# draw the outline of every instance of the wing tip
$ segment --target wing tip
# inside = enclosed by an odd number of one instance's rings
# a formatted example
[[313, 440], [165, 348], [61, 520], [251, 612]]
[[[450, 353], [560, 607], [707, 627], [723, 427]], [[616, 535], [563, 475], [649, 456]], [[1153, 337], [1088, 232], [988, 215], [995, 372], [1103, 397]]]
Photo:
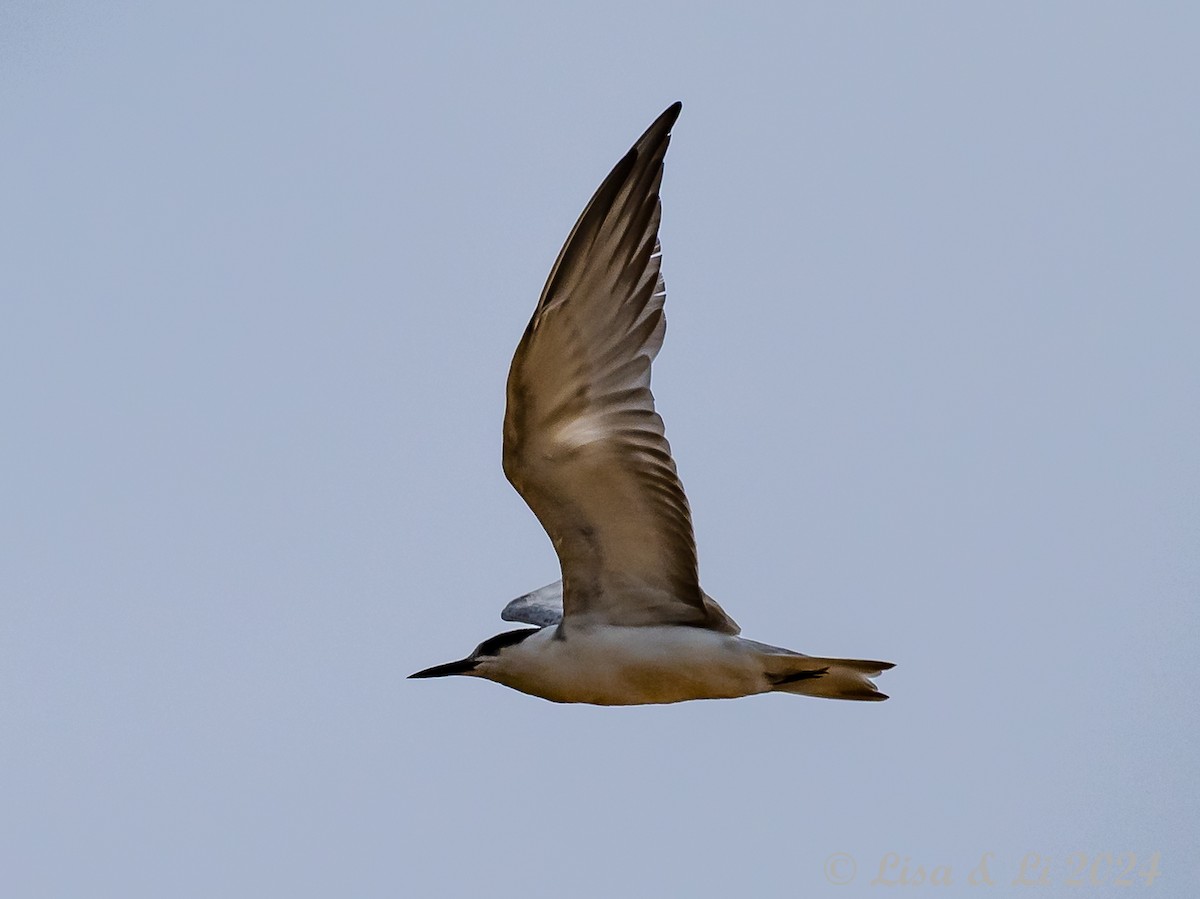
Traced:
[[658, 116], [635, 146], [635, 149], [645, 144], [658, 141], [667, 136], [679, 117], [682, 109], [682, 101], [675, 101]]

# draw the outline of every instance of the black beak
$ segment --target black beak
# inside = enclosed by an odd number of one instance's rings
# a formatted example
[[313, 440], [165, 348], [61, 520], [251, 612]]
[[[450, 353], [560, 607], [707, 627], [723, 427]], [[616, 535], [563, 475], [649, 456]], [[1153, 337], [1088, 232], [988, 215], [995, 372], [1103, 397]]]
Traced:
[[408, 676], [410, 679], [419, 678], [428, 678], [468, 674], [476, 668], [477, 662], [473, 659], [469, 658], [431, 667]]

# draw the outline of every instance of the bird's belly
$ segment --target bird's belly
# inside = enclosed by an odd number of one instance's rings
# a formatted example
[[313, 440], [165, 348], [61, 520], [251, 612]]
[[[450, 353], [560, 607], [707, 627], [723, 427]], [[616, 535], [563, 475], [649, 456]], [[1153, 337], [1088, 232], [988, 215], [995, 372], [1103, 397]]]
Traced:
[[671, 703], [695, 699], [733, 698], [763, 691], [767, 686], [761, 666], [738, 638], [698, 628], [674, 627], [621, 628], [604, 626], [586, 630], [573, 628], [565, 637], [548, 640], [531, 664], [512, 672], [505, 682], [516, 689], [557, 702], [615, 705]]

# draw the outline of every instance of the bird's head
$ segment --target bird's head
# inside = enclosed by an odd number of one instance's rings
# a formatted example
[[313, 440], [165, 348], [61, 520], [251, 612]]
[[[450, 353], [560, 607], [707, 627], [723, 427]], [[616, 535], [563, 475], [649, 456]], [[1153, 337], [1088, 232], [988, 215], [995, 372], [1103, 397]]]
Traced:
[[414, 673], [408, 678], [428, 678], [455, 675], [467, 675], [488, 677], [491, 670], [504, 652], [540, 630], [540, 628], [522, 628], [501, 633], [482, 642], [466, 658], [435, 666]]

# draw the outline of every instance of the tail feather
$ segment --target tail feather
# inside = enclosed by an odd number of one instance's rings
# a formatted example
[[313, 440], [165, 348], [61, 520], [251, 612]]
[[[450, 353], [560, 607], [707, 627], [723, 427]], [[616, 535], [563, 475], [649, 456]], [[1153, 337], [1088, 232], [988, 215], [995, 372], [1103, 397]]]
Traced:
[[885, 701], [889, 696], [877, 690], [870, 679], [893, 667], [893, 663], [876, 661], [812, 657], [789, 653], [768, 656], [765, 674], [772, 685], [772, 691], [827, 698], [866, 701]]

